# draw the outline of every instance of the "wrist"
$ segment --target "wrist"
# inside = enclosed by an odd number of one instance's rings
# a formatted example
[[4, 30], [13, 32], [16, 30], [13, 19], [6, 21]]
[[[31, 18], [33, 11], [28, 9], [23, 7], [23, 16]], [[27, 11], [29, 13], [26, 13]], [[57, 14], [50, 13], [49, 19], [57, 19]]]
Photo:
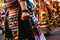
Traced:
[[31, 12], [27, 9], [25, 9], [21, 11], [21, 13], [26, 12], [30, 13]]
[[24, 0], [18, 0], [21, 2], [22, 1], [26, 1]]
[[[19, 2], [22, 10], [27, 9], [27, 5], [26, 1], [23, 1]], [[22, 6], [22, 4], [23, 4], [23, 5]]]

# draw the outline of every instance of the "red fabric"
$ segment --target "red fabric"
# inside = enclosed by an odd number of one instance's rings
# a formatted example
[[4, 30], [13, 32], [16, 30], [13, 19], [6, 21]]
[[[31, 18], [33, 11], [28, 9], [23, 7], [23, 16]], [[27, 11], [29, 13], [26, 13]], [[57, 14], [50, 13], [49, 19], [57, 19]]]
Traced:
[[57, 1], [53, 1], [52, 4], [57, 4]]
[[43, 7], [42, 10], [42, 12], [45, 11], [45, 7]]
[[38, 10], [38, 22], [40, 22], [40, 12]]
[[57, 1], [53, 1], [52, 3], [53, 5], [56, 4], [56, 9], [58, 9], [58, 5]]
[[44, 2], [44, 0], [40, 0], [40, 2]]

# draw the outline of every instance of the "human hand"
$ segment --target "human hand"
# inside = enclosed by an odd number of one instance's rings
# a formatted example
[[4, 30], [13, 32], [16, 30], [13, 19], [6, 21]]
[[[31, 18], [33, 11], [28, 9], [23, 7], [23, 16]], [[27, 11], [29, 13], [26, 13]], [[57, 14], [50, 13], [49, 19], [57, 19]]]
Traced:
[[31, 15], [27, 12], [22, 12], [21, 19], [23, 22], [25, 20], [27, 16], [29, 16]]

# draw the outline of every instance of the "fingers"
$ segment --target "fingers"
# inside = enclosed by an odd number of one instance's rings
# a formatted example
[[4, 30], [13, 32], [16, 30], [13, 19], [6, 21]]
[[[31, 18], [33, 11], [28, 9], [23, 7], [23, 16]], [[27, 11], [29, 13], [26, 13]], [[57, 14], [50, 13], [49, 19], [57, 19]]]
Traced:
[[21, 20], [23, 20], [24, 22], [25, 18], [26, 17], [30, 15], [28, 12], [23, 12], [21, 16]]

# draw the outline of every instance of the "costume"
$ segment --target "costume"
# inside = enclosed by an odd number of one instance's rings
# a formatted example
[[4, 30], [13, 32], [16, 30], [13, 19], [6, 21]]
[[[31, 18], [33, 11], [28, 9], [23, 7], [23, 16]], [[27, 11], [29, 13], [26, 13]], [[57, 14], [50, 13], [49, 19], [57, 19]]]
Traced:
[[[19, 35], [17, 33], [18, 32], [18, 16], [17, 15], [18, 15], [18, 1], [15, 0], [5, 1], [5, 4], [7, 8], [7, 11], [5, 10], [6, 11], [6, 22], [5, 22], [5, 30], [6, 32], [5, 33], [6, 34], [5, 36], [6, 36], [6, 38], [13, 38], [14, 36], [13, 36], [14, 35], [16, 36], [16, 35]], [[16, 35], [15, 34], [16, 34]], [[12, 39], [11, 40], [12, 40]]]
[[[20, 19], [19, 18], [20, 18], [22, 13], [21, 12], [21, 8], [20, 6], [19, 12], [18, 16], [19, 14], [18, 18], [19, 23], [18, 21], [19, 33], [19, 40], [24, 40], [22, 39], [27, 40], [25, 39], [31, 40], [35, 40], [34, 37], [33, 33], [32, 28], [29, 22], [29, 19], [27, 19], [23, 21]], [[28, 0], [26, 0], [26, 1], [27, 1]]]
[[[23, 40], [24, 39], [25, 40], [27, 38], [28, 40], [34, 40], [34, 35], [33, 35], [33, 32], [29, 23], [29, 19], [27, 19], [23, 21], [20, 19], [21, 18], [21, 15], [22, 13], [21, 12], [22, 10], [21, 10], [21, 7], [20, 4], [18, 3], [18, 0], [8, 1], [8, 2], [5, 2], [8, 10], [7, 10], [9, 13], [8, 12], [10, 18], [9, 19], [15, 18], [10, 16], [16, 15], [18, 19], [17, 21], [19, 22], [17, 24], [19, 25], [17, 27], [18, 27], [18, 30], [17, 31], [20, 33], [18, 35], [19, 36], [19, 40]], [[13, 24], [11, 23], [12, 25], [15, 25], [13, 20]], [[20, 0], [20, 3], [21, 1], [25, 1], [25, 0]], [[12, 26], [15, 27], [15, 26]], [[13, 30], [11, 29], [11, 30]], [[18, 16], [17, 15], [18, 15]], [[10, 21], [11, 21], [11, 20]], [[10, 25], [10, 24], [9, 24]], [[10, 26], [11, 27], [11, 26]], [[12, 36], [12, 35], [11, 36]]]

